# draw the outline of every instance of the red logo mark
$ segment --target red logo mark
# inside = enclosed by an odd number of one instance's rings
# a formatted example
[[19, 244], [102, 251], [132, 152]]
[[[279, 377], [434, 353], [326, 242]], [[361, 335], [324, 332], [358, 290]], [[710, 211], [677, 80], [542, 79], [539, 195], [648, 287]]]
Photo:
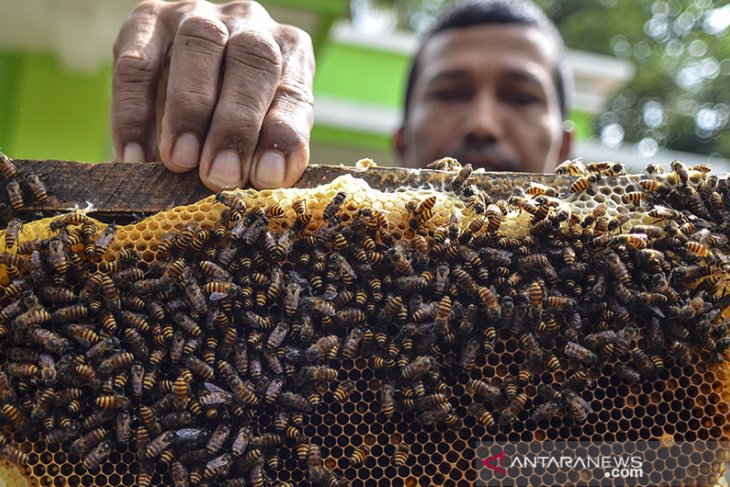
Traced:
[[504, 458], [506, 455], [505, 451], [487, 458], [482, 461], [483, 466], [495, 471], [497, 473], [503, 475], [507, 474], [506, 470], [498, 466], [504, 464]]

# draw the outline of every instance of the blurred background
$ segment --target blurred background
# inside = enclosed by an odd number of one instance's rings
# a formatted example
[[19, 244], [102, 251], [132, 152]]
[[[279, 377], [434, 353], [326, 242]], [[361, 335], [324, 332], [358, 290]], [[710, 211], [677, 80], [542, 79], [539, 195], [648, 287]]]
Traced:
[[[573, 155], [588, 160], [616, 160], [638, 169], [653, 161], [666, 165], [675, 158], [690, 164], [710, 163], [716, 171], [730, 172], [730, 88], [730, 7], [725, 0], [536, 0], [555, 21], [566, 40], [576, 80], [575, 106], [571, 115], [579, 139]], [[110, 126], [112, 46], [119, 28], [138, 0], [0, 0], [0, 149], [15, 158], [72, 159], [96, 162], [113, 159]], [[312, 163], [349, 164], [366, 156], [385, 166], [393, 164], [391, 134], [399, 126], [404, 85], [410, 58], [417, 48], [419, 36], [446, 0], [260, 0], [277, 21], [294, 24], [308, 31], [314, 40], [318, 66], [315, 82], [315, 126], [312, 137]]]

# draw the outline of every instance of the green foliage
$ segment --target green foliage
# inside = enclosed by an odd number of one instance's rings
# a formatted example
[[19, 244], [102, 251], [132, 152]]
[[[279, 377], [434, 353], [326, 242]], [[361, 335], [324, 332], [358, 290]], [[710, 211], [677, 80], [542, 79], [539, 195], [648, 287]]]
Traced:
[[[570, 48], [615, 56], [632, 62], [636, 67], [636, 78], [624, 89], [610, 99], [604, 112], [598, 118], [595, 129], [597, 137], [609, 130], [623, 132], [625, 142], [649, 141], [676, 150], [730, 156], [730, 132], [727, 128], [730, 114], [730, 100], [727, 87], [730, 82], [730, 9], [725, 0], [535, 0], [555, 22]], [[421, 31], [440, 7], [446, 4], [446, 0], [370, 0], [376, 4], [390, 6], [398, 13], [400, 27]]]

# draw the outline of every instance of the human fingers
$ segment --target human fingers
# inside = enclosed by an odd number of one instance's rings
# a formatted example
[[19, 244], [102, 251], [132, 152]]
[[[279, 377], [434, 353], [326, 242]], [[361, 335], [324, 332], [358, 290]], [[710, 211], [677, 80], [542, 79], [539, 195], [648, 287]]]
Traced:
[[223, 62], [223, 77], [217, 103], [210, 124], [201, 157], [200, 178], [211, 189], [218, 190], [239, 187], [248, 183], [251, 160], [257, 145], [263, 121], [275, 95], [282, 71], [282, 52], [273, 34], [276, 25], [265, 10], [256, 4], [245, 3], [246, 15], [232, 15], [226, 16], [230, 33]]
[[315, 64], [311, 39], [304, 31], [294, 27], [283, 25], [278, 30], [277, 41], [282, 51], [282, 73], [272, 102], [264, 118], [257, 146], [252, 159], [250, 174], [251, 185], [260, 189], [292, 186], [300, 177], [309, 162], [309, 143], [313, 120], [313, 83]]
[[112, 104], [112, 131], [114, 144], [118, 159], [128, 162], [141, 162], [154, 159], [156, 151], [155, 142], [155, 103], [159, 79], [164, 67], [166, 53], [170, 40], [169, 31], [165, 25], [167, 20], [173, 13], [169, 8], [169, 4], [157, 1], [148, 1], [140, 3], [123, 25], [114, 47], [114, 66]]
[[229, 37], [228, 28], [220, 18], [220, 13], [217, 7], [207, 2], [198, 2], [181, 20], [172, 44], [169, 77], [167, 83], [160, 138], [160, 158], [164, 165], [174, 172], [185, 172], [197, 167], [199, 163], [202, 144], [205, 140], [213, 113], [216, 106], [223, 59]]

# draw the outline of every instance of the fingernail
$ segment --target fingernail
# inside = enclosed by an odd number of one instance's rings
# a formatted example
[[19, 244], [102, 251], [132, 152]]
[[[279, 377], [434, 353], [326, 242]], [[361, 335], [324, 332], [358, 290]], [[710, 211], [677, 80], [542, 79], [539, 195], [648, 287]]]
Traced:
[[135, 142], [131, 142], [126, 144], [124, 148], [123, 161], [129, 163], [134, 163], [145, 162], [145, 155], [141, 145]]
[[185, 133], [176, 140], [171, 156], [171, 162], [176, 165], [185, 168], [191, 169], [198, 166], [199, 162], [199, 153], [200, 147], [197, 137], [191, 133]]
[[259, 187], [276, 188], [281, 187], [284, 181], [286, 168], [286, 161], [283, 153], [274, 150], [270, 150], [263, 153], [258, 159], [254, 173], [254, 180]]
[[226, 150], [217, 155], [212, 164], [208, 177], [209, 181], [222, 189], [238, 187], [241, 181], [241, 162], [239, 156], [236, 152], [230, 150]]

